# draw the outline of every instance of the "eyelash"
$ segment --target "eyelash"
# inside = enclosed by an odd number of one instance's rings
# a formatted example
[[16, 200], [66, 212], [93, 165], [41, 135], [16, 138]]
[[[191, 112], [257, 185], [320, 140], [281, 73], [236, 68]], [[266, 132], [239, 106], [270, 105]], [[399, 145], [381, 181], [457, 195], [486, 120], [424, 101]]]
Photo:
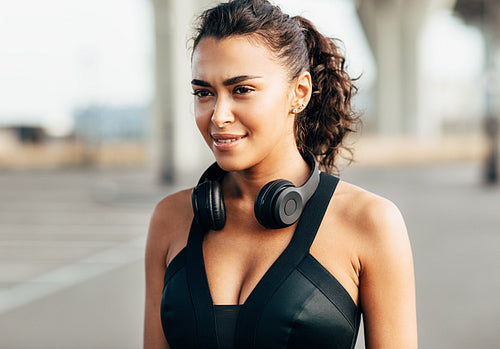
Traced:
[[[212, 92], [206, 89], [197, 89], [192, 92], [192, 96], [193, 95], [198, 98], [202, 98], [212, 96], [213, 94]], [[254, 91], [252, 88], [245, 86], [238, 86], [233, 89], [233, 93], [234, 93], [238, 95], [242, 95], [247, 94]]]
[[[249, 87], [245, 86], [238, 86], [234, 88], [233, 92], [237, 94], [246, 94], [253, 91], [253, 89]], [[239, 93], [238, 91], [239, 89]]]
[[207, 97], [212, 93], [208, 90], [203, 89], [199, 89], [192, 92], [192, 93], [195, 97], [200, 98]]

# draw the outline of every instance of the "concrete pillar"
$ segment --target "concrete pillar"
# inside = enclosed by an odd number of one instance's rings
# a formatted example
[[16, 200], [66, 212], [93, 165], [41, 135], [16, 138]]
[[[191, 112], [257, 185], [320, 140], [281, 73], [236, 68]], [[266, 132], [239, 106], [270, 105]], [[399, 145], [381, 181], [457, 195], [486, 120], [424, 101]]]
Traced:
[[375, 109], [375, 131], [381, 134], [390, 135], [405, 133], [417, 134], [419, 126], [419, 63], [418, 59], [419, 45], [419, 37], [431, 0], [359, 0], [358, 5], [358, 13], [376, 61], [378, 74], [376, 86]]
[[457, 0], [454, 8], [455, 12], [463, 18], [467, 23], [475, 25], [481, 29], [485, 42], [485, 47], [484, 78], [485, 83], [484, 90], [486, 108], [484, 118], [484, 128], [488, 146], [487, 154], [484, 165], [484, 179], [486, 183], [491, 184], [498, 183], [500, 170], [499, 166], [500, 160], [499, 147], [500, 101], [500, 3], [496, 0]]
[[359, 3], [358, 12], [377, 64], [377, 78], [375, 88], [375, 123], [371, 126], [378, 132], [384, 134], [398, 133], [401, 129], [401, 115], [402, 109], [401, 100], [401, 90], [399, 74], [401, 67], [401, 56], [399, 52], [400, 33], [399, 28], [399, 6], [395, 6], [395, 1], [368, 1], [366, 0]]
[[153, 165], [160, 181], [166, 183], [178, 182], [187, 176], [197, 173], [204, 167], [212, 161], [212, 157], [198, 131], [194, 120], [190, 81], [191, 77], [189, 41], [196, 13], [209, 4], [209, 0], [152, 0], [154, 10], [155, 46], [155, 96], [153, 112], [153, 138], [152, 142], [153, 156]]
[[487, 98], [488, 112], [498, 118], [500, 118], [500, 3], [497, 1], [491, 1], [487, 1], [487, 6], [484, 21], [483, 32], [486, 38], [486, 72], [488, 80], [487, 83]]
[[487, 156], [485, 160], [484, 175], [484, 179], [487, 184], [494, 184], [498, 183], [500, 179], [499, 156], [499, 142], [500, 108], [500, 40], [500, 5], [498, 1], [484, 0], [483, 2], [484, 6], [481, 24], [486, 43], [485, 48], [485, 68], [486, 84], [485, 88], [486, 112], [484, 124], [485, 128], [485, 132], [488, 142], [488, 147]]

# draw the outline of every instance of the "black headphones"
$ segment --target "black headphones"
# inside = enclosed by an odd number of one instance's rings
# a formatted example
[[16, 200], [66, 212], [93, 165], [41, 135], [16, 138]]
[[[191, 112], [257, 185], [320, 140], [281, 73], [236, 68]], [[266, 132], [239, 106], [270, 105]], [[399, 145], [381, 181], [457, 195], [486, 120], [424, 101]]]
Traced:
[[[298, 220], [307, 202], [314, 193], [319, 183], [319, 172], [317, 163], [313, 154], [307, 150], [304, 158], [313, 169], [307, 181], [301, 187], [296, 187], [288, 180], [280, 179], [269, 182], [260, 190], [255, 200], [254, 209], [255, 215], [259, 223], [268, 229], [278, 229], [292, 225]], [[219, 230], [224, 227], [226, 219], [225, 208], [220, 180], [227, 172], [221, 169], [215, 162], [202, 175], [197, 186], [193, 189], [191, 197], [195, 220], [206, 230]]]

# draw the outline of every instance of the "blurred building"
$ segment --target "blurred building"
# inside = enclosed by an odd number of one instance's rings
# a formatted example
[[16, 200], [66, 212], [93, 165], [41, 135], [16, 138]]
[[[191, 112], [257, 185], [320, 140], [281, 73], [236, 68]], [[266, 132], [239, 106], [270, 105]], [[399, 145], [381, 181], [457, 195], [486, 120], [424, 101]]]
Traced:
[[74, 123], [74, 134], [77, 139], [88, 142], [130, 141], [144, 141], [150, 136], [150, 116], [149, 107], [145, 106], [127, 107], [91, 106], [84, 109], [77, 110], [73, 115]]
[[5, 127], [0, 127], [0, 137], [4, 139], [10, 139], [11, 142], [15, 142], [23, 144], [29, 143], [30, 144], [39, 144], [45, 141], [47, 137], [45, 130], [42, 126], [28, 125], [12, 125]]

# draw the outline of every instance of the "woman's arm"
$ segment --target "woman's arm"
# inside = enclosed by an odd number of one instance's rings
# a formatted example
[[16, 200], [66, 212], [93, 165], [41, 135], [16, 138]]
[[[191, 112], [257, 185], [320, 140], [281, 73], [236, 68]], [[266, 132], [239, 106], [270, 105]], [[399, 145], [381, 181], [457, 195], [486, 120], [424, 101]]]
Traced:
[[366, 216], [366, 227], [367, 234], [361, 258], [360, 291], [360, 300], [363, 312], [366, 348], [373, 349], [403, 348], [408, 349], [417, 348], [417, 332], [414, 275], [413, 261], [410, 243], [403, 219], [397, 207], [389, 201], [381, 198], [376, 198], [371, 203]]
[[161, 201], [157, 206], [152, 216], [146, 242], [145, 263], [145, 273], [146, 289], [143, 347], [145, 349], [164, 349], [169, 348], [162, 330], [160, 315], [160, 308], [163, 286], [163, 278], [166, 268], [166, 253], [168, 249], [168, 243], [165, 238], [168, 227], [165, 225], [164, 212], [165, 201]]
[[161, 324], [160, 309], [163, 287], [164, 276], [166, 271], [167, 251], [175, 249], [171, 247], [180, 241], [185, 244], [187, 237], [188, 231], [192, 218], [192, 211], [190, 201], [190, 195], [189, 191], [183, 191], [167, 197], [160, 202], [156, 207], [152, 216], [149, 229], [146, 243], [145, 260], [145, 274], [146, 280], [144, 329], [143, 346], [144, 349], [168, 349], [169, 347], [166, 341]]

